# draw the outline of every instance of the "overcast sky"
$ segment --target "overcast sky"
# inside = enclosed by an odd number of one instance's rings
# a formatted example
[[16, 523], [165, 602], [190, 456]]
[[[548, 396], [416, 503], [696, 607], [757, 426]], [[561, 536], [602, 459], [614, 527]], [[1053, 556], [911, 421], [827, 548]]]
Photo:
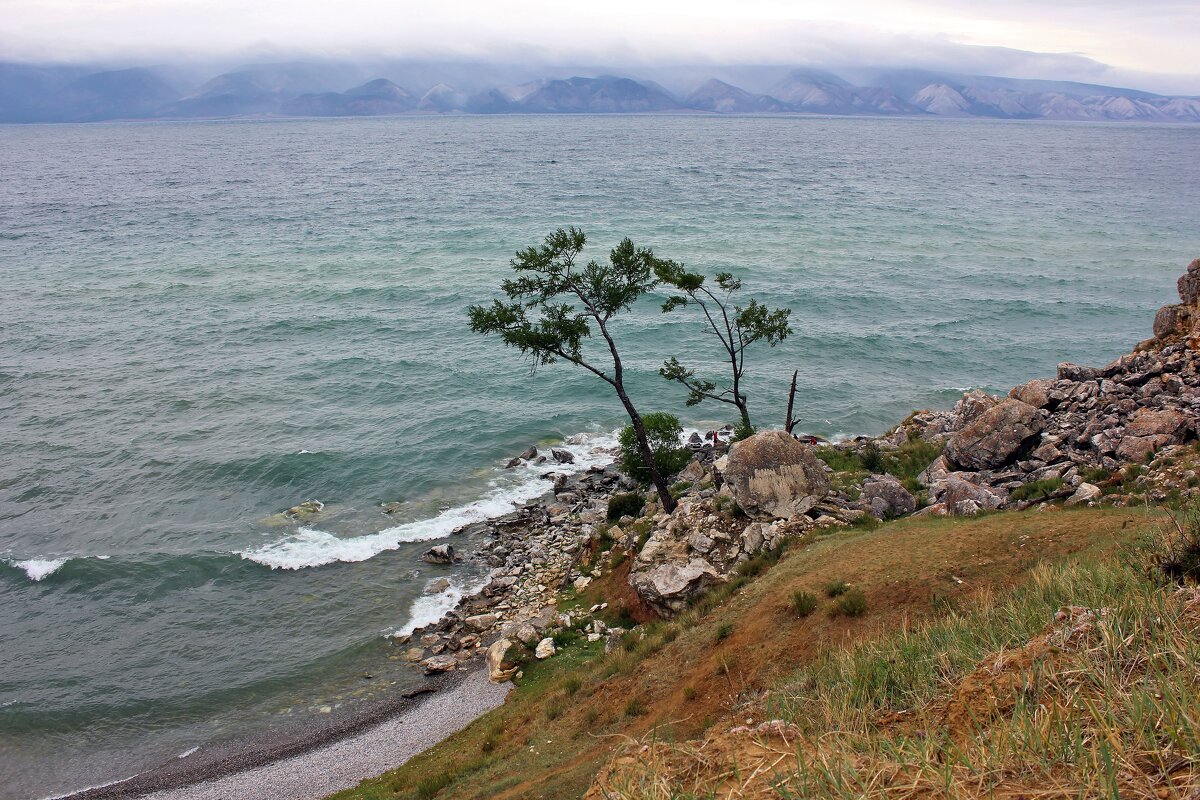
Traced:
[[831, 3], [806, 0], [619, 0], [585, 3], [560, 0], [211, 0], [0, 0], [0, 57], [28, 60], [88, 60], [122, 58], [159, 61], [188, 57], [322, 54], [330, 56], [445, 57], [551, 63], [643, 64], [650, 63], [750, 63], [911, 66], [1135, 85], [1160, 91], [1200, 93], [1200, 0], [840, 0]]

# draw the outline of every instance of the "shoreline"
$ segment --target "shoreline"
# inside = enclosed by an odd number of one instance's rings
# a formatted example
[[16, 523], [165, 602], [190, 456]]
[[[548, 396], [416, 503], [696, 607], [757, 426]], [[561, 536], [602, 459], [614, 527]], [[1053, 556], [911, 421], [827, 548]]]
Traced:
[[319, 799], [394, 768], [465, 727], [479, 717], [502, 704], [512, 685], [491, 683], [484, 668], [431, 676], [426, 685], [373, 705], [349, 717], [298, 738], [288, 732], [277, 733], [247, 749], [235, 743], [215, 749], [204, 761], [168, 763], [113, 783], [58, 796], [59, 800], [101, 800], [138, 797], [156, 800], [218, 800], [236, 797], [240, 800]]

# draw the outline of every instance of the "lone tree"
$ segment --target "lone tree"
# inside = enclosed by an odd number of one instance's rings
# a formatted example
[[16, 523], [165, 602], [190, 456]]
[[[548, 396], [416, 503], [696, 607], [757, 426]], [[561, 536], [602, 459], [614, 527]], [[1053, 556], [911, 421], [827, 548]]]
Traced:
[[710, 399], [736, 406], [740, 416], [738, 436], [742, 438], [753, 432], [746, 395], [742, 388], [745, 366], [745, 350], [760, 340], [773, 347], [793, 332], [789, 324], [790, 309], [771, 310], [753, 299], [744, 307], [733, 305], [732, 298], [743, 284], [726, 271], [715, 275], [716, 291], [705, 285], [706, 276], [688, 271], [675, 262], [665, 262], [655, 270], [658, 279], [683, 293], [669, 297], [662, 307], [664, 313], [689, 305], [699, 308], [706, 320], [705, 331], [717, 337], [723, 347], [731, 372], [731, 382], [721, 387], [710, 381], [697, 378], [694, 369], [687, 368], [674, 357], [667, 359], [659, 373], [666, 379], [680, 383], [689, 390], [687, 405], [691, 406]]
[[[561, 359], [588, 370], [613, 388], [629, 416], [644, 465], [666, 511], [674, 510], [675, 503], [663, 474], [658, 470], [643, 420], [626, 391], [622, 359], [609, 328], [611, 320], [657, 285], [656, 272], [672, 273], [675, 268], [672, 262], [656, 258], [649, 248], [637, 248], [627, 237], [611, 251], [607, 265], [593, 260], [580, 268], [576, 262], [586, 242], [585, 233], [573, 227], [549, 234], [542, 245], [520, 250], [509, 263], [518, 277], [502, 280], [501, 287], [509, 302], [494, 300], [490, 306], [471, 305], [468, 312], [472, 331], [485, 335], [498, 334], [506, 346], [515, 348], [532, 359], [531, 371]], [[583, 345], [592, 335], [594, 325], [607, 345], [607, 355], [585, 355]]]

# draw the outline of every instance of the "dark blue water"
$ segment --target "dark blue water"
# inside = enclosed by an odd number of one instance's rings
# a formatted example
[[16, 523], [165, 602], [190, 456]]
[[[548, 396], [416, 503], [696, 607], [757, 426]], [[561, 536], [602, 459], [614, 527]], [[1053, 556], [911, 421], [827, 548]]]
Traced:
[[[466, 332], [465, 306], [491, 298], [513, 252], [560, 226], [580, 225], [600, 258], [624, 235], [697, 269], [735, 271], [751, 297], [792, 309], [796, 334], [781, 347], [753, 354], [750, 408], [759, 424], [781, 423], [791, 369], [800, 369], [802, 427], [827, 436], [882, 431], [915, 407], [948, 406], [965, 387], [997, 389], [1052, 372], [1058, 360], [1104, 363], [1148, 335], [1154, 309], [1172, 299], [1174, 279], [1200, 251], [1200, 128], [931, 120], [660, 117], [510, 117], [0, 127], [0, 732], [0, 797], [43, 795], [116, 778], [200, 745], [354, 700], [362, 666], [387, 660], [387, 634], [437, 612], [441, 601], [420, 598], [432, 572], [415, 555], [459, 521], [489, 515], [541, 490], [533, 475], [497, 473], [496, 465], [534, 440], [613, 430], [622, 410], [597, 381], [559, 364], [531, 376], [516, 354]], [[655, 372], [667, 355], [703, 365], [714, 353], [694, 320], [662, 316], [649, 300], [618, 327], [639, 405], [701, 424], [721, 419], [720, 408], [691, 408]], [[270, 516], [308, 498], [328, 503], [325, 515], [305, 528]], [[397, 664], [379, 685], [412, 680]]]

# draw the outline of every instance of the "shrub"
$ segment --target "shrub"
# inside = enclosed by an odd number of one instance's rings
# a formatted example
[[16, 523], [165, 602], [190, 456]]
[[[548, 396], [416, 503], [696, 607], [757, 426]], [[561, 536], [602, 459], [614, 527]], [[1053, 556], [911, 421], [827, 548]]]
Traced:
[[861, 589], [850, 589], [837, 598], [831, 610], [834, 615], [843, 615], [853, 617], [861, 616], [867, 612], [867, 598]]
[[882, 471], [883, 467], [883, 458], [880, 450], [878, 446], [874, 441], [869, 441], [863, 448], [861, 454], [861, 458], [864, 469], [872, 473], [878, 473]]
[[825, 589], [826, 595], [831, 598], [835, 598], [845, 594], [850, 590], [850, 585], [843, 581], [835, 581], [827, 585]]
[[615, 522], [625, 515], [636, 518], [640, 516], [645, 505], [645, 497], [640, 493], [621, 493], [611, 496], [608, 503], [607, 518], [609, 522]]
[[416, 797], [420, 800], [430, 800], [453, 781], [453, 774], [449, 771], [448, 771], [424, 777], [416, 784], [415, 791]]
[[568, 696], [572, 696], [578, 692], [582, 686], [582, 680], [580, 676], [576, 675], [570, 675], [565, 680], [563, 684], [563, 691]]
[[[692, 455], [688, 449], [682, 446], [682, 426], [674, 415], [657, 412], [644, 415], [642, 419], [657, 470], [665, 477], [676, 474], [686, 466]], [[627, 475], [643, 484], [649, 484], [650, 477], [642, 458], [633, 425], [624, 428], [619, 435], [621, 468]]]
[[726, 622], [718, 626], [716, 633], [716, 641], [719, 642], [727, 638], [733, 633], [734, 625], [731, 623]]
[[811, 593], [801, 590], [797, 590], [793, 595], [793, 606], [796, 613], [799, 617], [807, 617], [816, 610], [818, 602], [816, 596]]
[[625, 704], [624, 712], [626, 716], [631, 717], [640, 716], [646, 713], [646, 707], [644, 702], [638, 698], [632, 698]]
[[1047, 478], [1026, 483], [1011, 492], [1011, 499], [1015, 501], [1022, 501], [1027, 500], [1035, 502], [1052, 498], [1064, 487], [1065, 483], [1061, 478]]
[[1169, 521], [1167, 525], [1153, 530], [1144, 552], [1149, 574], [1157, 582], [1168, 584], [1200, 583], [1200, 505], [1190, 501], [1177, 510], [1169, 513]]
[[734, 429], [732, 441], [741, 441], [754, 435], [756, 431], [753, 426], [747, 425], [742, 421], [739, 421]]

